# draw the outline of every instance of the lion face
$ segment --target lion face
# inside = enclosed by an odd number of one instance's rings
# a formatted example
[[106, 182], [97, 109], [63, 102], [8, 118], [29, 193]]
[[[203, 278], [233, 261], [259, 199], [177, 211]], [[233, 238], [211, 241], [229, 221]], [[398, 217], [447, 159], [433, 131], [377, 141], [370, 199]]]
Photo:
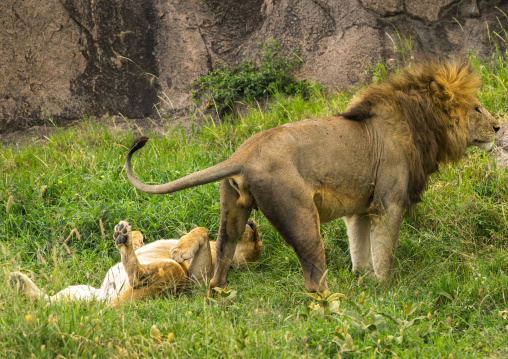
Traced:
[[469, 116], [469, 129], [468, 146], [476, 146], [487, 152], [492, 150], [496, 134], [500, 128], [500, 122], [493, 117], [478, 100]]
[[239, 240], [234, 254], [233, 261], [233, 267], [242, 269], [248, 266], [248, 263], [255, 262], [260, 258], [262, 248], [262, 244], [258, 230], [256, 224], [252, 220], [248, 220], [245, 231], [242, 236]]

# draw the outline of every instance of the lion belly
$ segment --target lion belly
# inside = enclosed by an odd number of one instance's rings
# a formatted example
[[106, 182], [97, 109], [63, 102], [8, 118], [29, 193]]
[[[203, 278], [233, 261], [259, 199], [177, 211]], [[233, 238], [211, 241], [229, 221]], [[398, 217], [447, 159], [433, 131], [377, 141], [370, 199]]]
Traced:
[[[285, 188], [287, 193], [276, 193], [296, 201], [301, 193], [309, 193], [318, 211], [320, 222], [324, 223], [351, 214], [366, 212], [370, 204], [375, 182], [379, 148], [375, 146], [373, 129], [364, 123], [346, 120], [339, 117], [311, 119], [285, 125], [258, 133], [245, 142], [238, 151], [238, 156], [244, 156], [244, 181], [258, 202], [262, 200], [266, 203], [257, 203], [260, 207], [273, 207], [272, 198], [264, 198], [261, 192], [274, 187], [274, 183], [280, 183], [279, 188]], [[299, 193], [297, 197], [293, 192]]]
[[117, 294], [125, 284], [128, 280], [128, 276], [121, 262], [117, 264], [110, 268], [106, 274], [105, 278], [101, 286], [100, 290], [107, 293], [112, 294]]
[[[159, 240], [146, 245], [140, 248], [135, 251], [137, 257], [140, 264], [147, 264], [161, 260], [170, 260], [169, 255], [169, 250], [177, 244], [179, 240]], [[128, 280], [128, 276], [122, 263], [118, 263], [109, 269], [101, 286], [100, 291], [106, 292], [110, 298], [111, 295], [118, 294], [120, 290], [124, 287]]]
[[178, 240], [174, 239], [161, 239], [146, 245], [136, 250], [136, 255], [140, 263], [148, 263], [156, 261], [162, 259], [170, 259], [169, 254], [170, 249], [178, 244]]
[[[319, 213], [320, 223], [325, 223], [344, 216], [357, 213], [361, 213], [367, 211], [370, 203], [370, 193], [366, 191], [337, 192], [326, 189], [319, 189], [314, 195], [314, 202]], [[355, 195], [354, 197], [343, 194], [346, 193], [351, 193]]]

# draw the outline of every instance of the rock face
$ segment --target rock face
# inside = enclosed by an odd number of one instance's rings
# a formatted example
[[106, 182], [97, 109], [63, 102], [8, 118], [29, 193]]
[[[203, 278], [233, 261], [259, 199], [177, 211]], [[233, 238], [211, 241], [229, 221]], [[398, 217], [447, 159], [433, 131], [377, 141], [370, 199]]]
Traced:
[[158, 117], [192, 105], [189, 88], [190, 81], [216, 67], [219, 62], [235, 65], [246, 56], [256, 59], [260, 42], [273, 37], [286, 53], [298, 47], [305, 62], [295, 75], [325, 84], [331, 88], [347, 88], [368, 79], [371, 66], [381, 60], [388, 61], [415, 52], [423, 51], [447, 55], [472, 51], [484, 56], [489, 55], [492, 45], [488, 36], [508, 27], [508, 2], [501, 0], [344, 0], [340, 1], [328, 0], [100, 0], [5, 0], [0, 2], [0, 134], [48, 122], [61, 123], [88, 115], [120, 114], [129, 118]]
[[508, 123], [504, 123], [501, 128], [497, 135], [496, 140], [494, 151], [496, 158], [497, 163], [504, 166], [508, 166]]
[[94, 1], [74, 0], [50, 0], [46, 1], [24, 0], [7, 0], [0, 2], [0, 79], [0, 133], [22, 129], [47, 121], [60, 122], [78, 118], [87, 113], [98, 114], [123, 112], [129, 116], [140, 117], [150, 114], [157, 99], [149, 76], [144, 76], [143, 72], [155, 72], [153, 56], [153, 38], [145, 12], [134, 0], [117, 1], [111, 0]]

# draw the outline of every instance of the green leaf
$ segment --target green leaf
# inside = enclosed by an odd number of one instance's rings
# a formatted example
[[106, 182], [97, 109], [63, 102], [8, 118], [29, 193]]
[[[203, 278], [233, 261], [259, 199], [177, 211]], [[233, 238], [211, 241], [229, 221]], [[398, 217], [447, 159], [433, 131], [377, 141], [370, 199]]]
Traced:
[[407, 317], [413, 313], [421, 304], [422, 303], [414, 303], [410, 302], [410, 303], [406, 305], [407, 304], [403, 303], [404, 309]]
[[231, 300], [235, 298], [238, 291], [232, 290], [223, 289], [219, 287], [215, 287], [212, 289], [218, 293], [219, 293], [220, 297], [224, 299], [228, 299]]
[[367, 317], [371, 315], [373, 313], [374, 309], [374, 307], [370, 307], [370, 308], [364, 311], [363, 316], [363, 317]]
[[326, 298], [327, 300], [327, 301], [331, 302], [340, 298], [342, 298], [347, 299], [347, 298], [344, 294], [340, 293], [336, 293], [332, 294]]
[[355, 309], [357, 313], [362, 313], [362, 310], [359, 305], [355, 302], [351, 300], [345, 298], [344, 300], [349, 304]]
[[413, 325], [416, 320], [428, 319], [427, 318], [426, 316], [421, 316], [419, 317], [413, 318], [411, 321], [405, 322], [404, 327], [407, 328]]
[[403, 322], [400, 319], [396, 318], [389, 314], [388, 313], [380, 312], [379, 314], [391, 320], [395, 323], [400, 326]]
[[339, 313], [340, 311], [340, 303], [338, 301], [334, 301], [329, 303], [329, 308], [327, 309], [331, 312], [329, 313]]
[[345, 339], [344, 345], [343, 346], [342, 351], [351, 351], [354, 344], [352, 337], [350, 334], [346, 334]]
[[452, 301], [454, 300], [453, 296], [449, 293], [444, 291], [441, 291], [436, 294], [441, 295], [451, 300]]
[[357, 312], [349, 311], [351, 310], [347, 310], [343, 312], [342, 311], [341, 315], [345, 316], [358, 321], [363, 321], [363, 317], [359, 314]]
[[322, 299], [322, 298], [319, 294], [315, 293], [306, 293], [306, 295], [307, 295], [315, 300], [319, 300], [318, 301]]

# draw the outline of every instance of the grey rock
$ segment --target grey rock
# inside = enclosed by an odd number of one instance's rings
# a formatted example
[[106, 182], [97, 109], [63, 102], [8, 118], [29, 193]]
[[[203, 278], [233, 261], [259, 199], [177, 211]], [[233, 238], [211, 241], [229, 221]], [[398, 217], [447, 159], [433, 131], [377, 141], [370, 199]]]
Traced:
[[494, 151], [496, 161], [498, 165], [508, 166], [508, 123], [504, 123], [498, 133], [496, 139]]
[[340, 0], [145, 0], [103, 1], [67, 0], [3, 0], [0, 7], [0, 134], [24, 129], [46, 123], [63, 124], [89, 114], [99, 117], [120, 114], [128, 118], [168, 118], [185, 113], [192, 104], [190, 82], [217, 67], [219, 62], [234, 65], [246, 57], [259, 60], [259, 43], [273, 37], [284, 54], [300, 47], [304, 64], [293, 75], [326, 84], [329, 89], [348, 89], [370, 80], [372, 65], [381, 60], [391, 63], [409, 55], [424, 52], [446, 55], [465, 54], [472, 50], [482, 56], [490, 55], [492, 48], [488, 35], [508, 28], [508, 2], [501, 0]]
[[156, 98], [154, 89], [146, 72], [155, 72], [154, 60], [150, 49], [153, 45], [149, 24], [144, 11], [135, 1], [122, 1], [104, 0], [99, 3], [75, 0], [50, 0], [44, 1], [26, 0], [0, 1], [0, 75], [2, 79], [0, 86], [0, 133], [14, 131], [47, 122], [60, 122], [78, 118], [85, 114], [101, 115], [108, 112], [115, 113], [120, 112], [129, 117], [141, 117], [150, 114]]

